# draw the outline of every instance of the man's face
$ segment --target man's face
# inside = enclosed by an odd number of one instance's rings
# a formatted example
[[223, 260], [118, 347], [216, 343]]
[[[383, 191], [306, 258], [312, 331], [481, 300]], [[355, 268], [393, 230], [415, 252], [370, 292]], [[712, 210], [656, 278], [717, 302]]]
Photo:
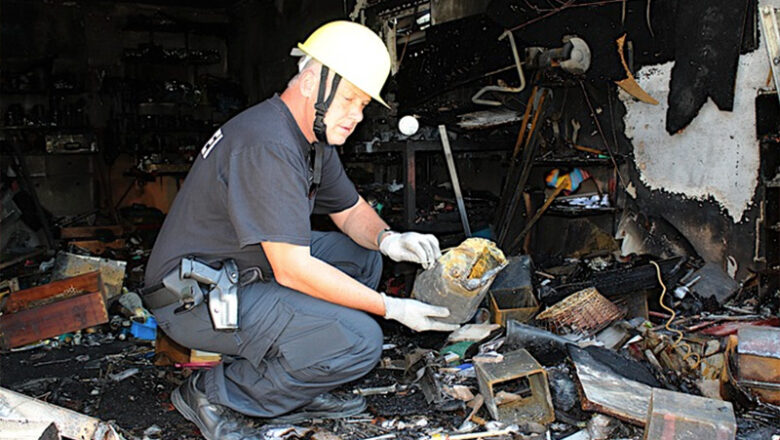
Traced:
[[335, 96], [324, 118], [324, 121], [327, 127], [326, 134], [329, 145], [343, 145], [349, 136], [355, 129], [356, 125], [363, 120], [363, 109], [371, 102], [371, 97], [343, 78], [339, 85]]

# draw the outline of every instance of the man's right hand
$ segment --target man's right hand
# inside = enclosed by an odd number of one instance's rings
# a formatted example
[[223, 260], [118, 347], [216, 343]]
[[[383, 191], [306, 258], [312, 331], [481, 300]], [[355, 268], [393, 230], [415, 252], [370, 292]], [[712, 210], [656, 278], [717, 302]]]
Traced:
[[452, 331], [460, 327], [458, 324], [450, 324], [434, 320], [433, 318], [442, 318], [450, 316], [450, 311], [445, 307], [436, 306], [424, 303], [416, 300], [391, 297], [382, 293], [386, 311], [384, 318], [395, 320], [415, 331], [426, 331], [430, 330], [441, 331]]

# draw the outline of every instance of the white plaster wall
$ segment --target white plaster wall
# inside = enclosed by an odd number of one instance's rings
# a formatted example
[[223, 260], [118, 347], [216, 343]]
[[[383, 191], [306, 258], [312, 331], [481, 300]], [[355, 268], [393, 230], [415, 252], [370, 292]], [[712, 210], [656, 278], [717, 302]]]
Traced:
[[709, 98], [696, 117], [680, 134], [669, 135], [665, 128], [669, 83], [673, 63], [643, 67], [637, 74], [637, 81], [646, 91], [661, 103], [655, 106], [637, 101], [621, 90], [620, 95], [627, 108], [625, 118], [626, 134], [633, 142], [635, 160], [642, 181], [652, 189], [665, 191], [694, 199], [702, 200], [712, 197], [721, 205], [734, 222], [739, 222], [751, 203], [758, 180], [759, 166], [759, 145], [755, 132], [755, 99], [758, 89], [765, 86], [769, 71], [768, 59], [762, 42], [758, 50], [740, 57], [736, 81], [734, 107], [732, 112], [720, 111]]

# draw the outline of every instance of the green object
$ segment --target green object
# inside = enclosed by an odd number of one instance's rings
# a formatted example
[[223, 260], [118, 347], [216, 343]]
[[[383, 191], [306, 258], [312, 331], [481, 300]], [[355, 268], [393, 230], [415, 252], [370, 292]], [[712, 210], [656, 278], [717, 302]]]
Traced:
[[476, 343], [472, 341], [463, 341], [445, 347], [441, 350], [440, 354], [443, 356], [448, 353], [452, 353], [457, 354], [460, 360], [464, 359], [465, 353], [472, 344]]

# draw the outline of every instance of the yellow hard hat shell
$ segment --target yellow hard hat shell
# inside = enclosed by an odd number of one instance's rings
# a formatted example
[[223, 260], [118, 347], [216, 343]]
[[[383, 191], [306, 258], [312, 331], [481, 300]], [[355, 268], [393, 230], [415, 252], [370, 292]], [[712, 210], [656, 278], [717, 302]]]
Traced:
[[318, 28], [303, 43], [299, 43], [298, 47], [302, 52], [318, 61], [332, 70], [380, 103], [389, 108], [388, 104], [380, 97], [380, 92], [389, 74], [391, 65], [390, 56], [381, 38], [367, 27], [360, 24], [348, 21], [332, 21]]

